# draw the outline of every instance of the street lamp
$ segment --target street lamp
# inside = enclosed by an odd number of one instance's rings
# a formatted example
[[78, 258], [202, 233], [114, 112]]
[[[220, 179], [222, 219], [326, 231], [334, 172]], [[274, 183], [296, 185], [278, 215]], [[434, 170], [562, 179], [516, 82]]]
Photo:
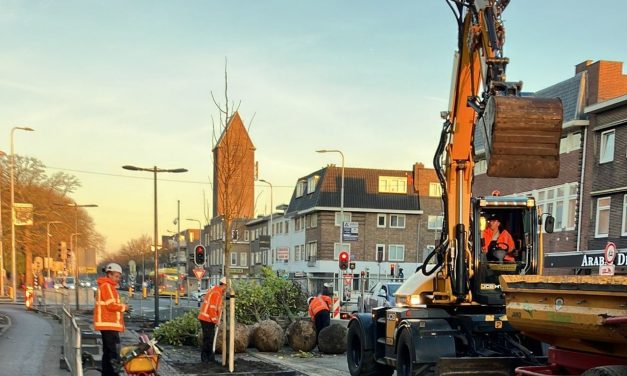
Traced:
[[[270, 232], [269, 230], [270, 238], [270, 248], [272, 251], [272, 247], [273, 227], [273, 185], [268, 181], [263, 179], [259, 179], [260, 182], [268, 184], [270, 186], [271, 194], [270, 201], [271, 206], [270, 219], [269, 225], [270, 223]], [[274, 260], [272, 260], [272, 263], [274, 263]]]
[[158, 231], [157, 208], [157, 173], [161, 172], [174, 173], [183, 173], [189, 171], [185, 168], [169, 169], [161, 169], [156, 166], [149, 168], [142, 168], [130, 165], [126, 165], [121, 167], [126, 170], [137, 171], [142, 171], [153, 172], [154, 176], [154, 253], [155, 251], [154, 260], [154, 274], [155, 278], [154, 289], [155, 287], [154, 302], [155, 308], [154, 325], [156, 328], [159, 324], [159, 294], [158, 290], [159, 286], [158, 282], [159, 278], [158, 269]]
[[48, 264], [47, 277], [49, 278], [51, 277], [50, 270], [50, 236], [51, 238], [50, 231], [50, 225], [53, 224], [60, 224], [64, 222], [58, 221], [50, 221], [48, 222], [47, 223], [47, 230], [46, 234], [47, 244], [47, 252]]
[[17, 303], [17, 275], [16, 260], [15, 237], [14, 208], [14, 173], [15, 165], [14, 142], [14, 134], [15, 130], [34, 131], [34, 129], [27, 127], [13, 127], [10, 134], [11, 148], [10, 178], [11, 202], [11, 231], [12, 273], [13, 303]]
[[[330, 150], [322, 149], [324, 150], [317, 150], [316, 153], [339, 153], [341, 156], [341, 183], [340, 206], [340, 214], [341, 218], [340, 227], [340, 252], [343, 247], [343, 237], [344, 215], [344, 154], [339, 150], [334, 149]], [[350, 248], [348, 251], [350, 259]]]
[[[75, 233], [70, 237], [71, 249], [74, 250], [75, 272], [75, 287], [76, 308], [77, 312], [80, 308], [79, 303], [79, 297], [78, 286], [80, 286], [80, 269], [78, 243], [78, 208], [86, 208], [99, 207], [95, 204], [87, 204], [67, 203], [56, 203], [55, 205], [71, 207], [75, 207]], [[74, 243], [72, 243], [72, 236], [76, 237]]]
[[[4, 281], [4, 260], [3, 239], [2, 235], [3, 233], [2, 222], [1, 199], [1, 194], [0, 195], [0, 296], [4, 296], [5, 292]], [[0, 157], [5, 157], [6, 155], [4, 152], [0, 151]], [[1, 193], [1, 187], [0, 192]]]

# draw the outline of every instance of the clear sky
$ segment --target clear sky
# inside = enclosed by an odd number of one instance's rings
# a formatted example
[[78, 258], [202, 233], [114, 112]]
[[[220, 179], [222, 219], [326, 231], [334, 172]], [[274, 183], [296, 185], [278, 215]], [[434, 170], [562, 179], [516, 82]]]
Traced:
[[[250, 129], [260, 167], [259, 176], [274, 184], [274, 205], [288, 202], [296, 179], [330, 163], [340, 164], [339, 154], [315, 154], [321, 148], [343, 150], [347, 167], [409, 169], [415, 161], [430, 166], [441, 124], [438, 112], [447, 108], [454, 51], [456, 47], [456, 26], [451, 11], [442, 0], [381, 1], [361, 0], [272, 1], [0, 1], [0, 148], [8, 153], [12, 126], [31, 126], [36, 132], [16, 132], [15, 152], [41, 159], [51, 172], [62, 170], [77, 176], [83, 184], [73, 197], [80, 204], [99, 204], [99, 208], [89, 209], [99, 231], [107, 238], [107, 251], [117, 250], [126, 240], [153, 232], [153, 175], [122, 170], [121, 165], [189, 169], [188, 174], [159, 175], [159, 233], [175, 230], [176, 202], [181, 201], [182, 228], [198, 226], [185, 218], [204, 220], [203, 193], [210, 200], [212, 118], [219, 114], [209, 97], [212, 90], [221, 99], [224, 85], [224, 60], [228, 57], [229, 97], [241, 103], [240, 114]], [[575, 65], [585, 60], [627, 60], [627, 4], [624, 0], [582, 1], [512, 0], [503, 17], [507, 31], [505, 53], [510, 59], [508, 79], [524, 81], [524, 90], [533, 92], [573, 76]], [[268, 214], [270, 192], [265, 184], [256, 185], [256, 212]]]

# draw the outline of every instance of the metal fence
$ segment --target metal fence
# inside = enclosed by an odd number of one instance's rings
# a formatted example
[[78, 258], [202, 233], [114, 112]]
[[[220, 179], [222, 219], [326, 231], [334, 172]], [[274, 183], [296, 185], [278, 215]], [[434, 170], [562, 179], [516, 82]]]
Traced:
[[[65, 363], [65, 368], [67, 368], [72, 376], [83, 376], [82, 359], [81, 329], [77, 323], [76, 319], [72, 313], [76, 307], [76, 291], [68, 289], [40, 289], [33, 291], [33, 301], [32, 308], [52, 315], [61, 321], [63, 332], [62, 358]], [[81, 309], [88, 308], [93, 308], [94, 300], [93, 290], [86, 288], [82, 288], [79, 292], [79, 306]]]
[[63, 346], [63, 358], [72, 376], [83, 376], [82, 360], [81, 356], [82, 352], [81, 341], [81, 331], [77, 324], [75, 319], [69, 311], [65, 307], [62, 310], [62, 320], [64, 337]]

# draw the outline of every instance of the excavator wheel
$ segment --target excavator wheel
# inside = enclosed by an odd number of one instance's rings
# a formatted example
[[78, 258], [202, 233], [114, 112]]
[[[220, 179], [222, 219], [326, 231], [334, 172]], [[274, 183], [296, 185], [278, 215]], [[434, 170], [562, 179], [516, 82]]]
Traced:
[[494, 96], [489, 99], [482, 117], [477, 125], [483, 134], [486, 141], [487, 175], [493, 177], [538, 178], [554, 178], [558, 176], [560, 163], [559, 156], [563, 114], [562, 104], [560, 98], [545, 98], [502, 96]]

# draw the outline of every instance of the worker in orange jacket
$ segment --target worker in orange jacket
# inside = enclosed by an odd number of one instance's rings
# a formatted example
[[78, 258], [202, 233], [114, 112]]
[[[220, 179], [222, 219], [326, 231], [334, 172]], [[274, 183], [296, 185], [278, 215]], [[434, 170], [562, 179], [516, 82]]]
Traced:
[[482, 251], [488, 255], [488, 260], [498, 260], [493, 253], [496, 250], [503, 250], [507, 252], [502, 261], [511, 262], [515, 262], [515, 253], [514, 255], [515, 245], [512, 236], [506, 229], [502, 229], [499, 217], [495, 214], [491, 214], [487, 221], [488, 225], [482, 234], [483, 240]]
[[115, 370], [113, 364], [119, 360], [119, 351], [118, 347], [120, 343], [119, 333], [124, 331], [125, 327], [123, 313], [128, 310], [128, 306], [121, 303], [117, 288], [119, 282], [122, 274], [122, 269], [120, 265], [116, 263], [109, 263], [103, 270], [107, 275], [97, 279], [98, 288], [96, 294], [95, 304], [93, 316], [94, 329], [101, 332], [103, 348], [102, 363], [102, 375], [107, 376], [117, 376], [118, 374]]
[[325, 295], [319, 295], [317, 296], [308, 298], [307, 302], [309, 307], [308, 311], [309, 315], [315, 323], [316, 331], [317, 337], [321, 330], [330, 325], [330, 309], [332, 305], [332, 301], [331, 298]]
[[223, 302], [223, 297], [227, 289], [227, 280], [224, 276], [220, 281], [218, 285], [214, 286], [204, 297], [198, 317], [197, 317], [201, 324], [203, 336], [203, 342], [201, 354], [201, 361], [205, 363], [215, 362], [215, 355], [213, 349], [213, 343], [216, 325], [219, 325]]

